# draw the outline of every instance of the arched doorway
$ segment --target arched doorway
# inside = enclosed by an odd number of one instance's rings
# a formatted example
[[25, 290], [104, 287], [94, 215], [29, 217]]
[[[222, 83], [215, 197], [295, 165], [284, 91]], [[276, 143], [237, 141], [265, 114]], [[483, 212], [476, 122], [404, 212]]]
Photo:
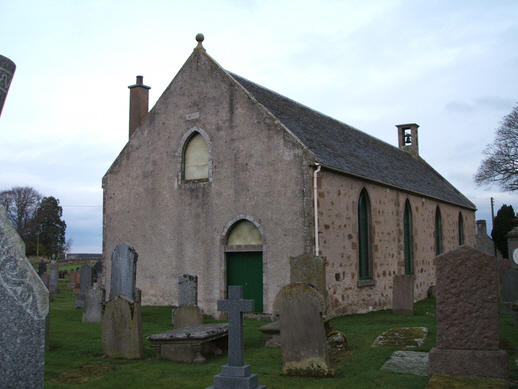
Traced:
[[253, 299], [255, 302], [254, 312], [263, 312], [263, 254], [262, 249], [263, 241], [261, 233], [256, 225], [249, 220], [243, 219], [233, 224], [227, 236], [225, 249], [226, 263], [226, 270], [227, 287], [232, 286], [239, 285], [243, 286], [243, 299]]

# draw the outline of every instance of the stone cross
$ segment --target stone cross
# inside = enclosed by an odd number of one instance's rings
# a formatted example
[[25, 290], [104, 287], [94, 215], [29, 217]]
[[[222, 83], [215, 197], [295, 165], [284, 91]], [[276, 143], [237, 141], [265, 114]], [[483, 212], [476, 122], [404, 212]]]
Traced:
[[258, 374], [251, 374], [251, 365], [244, 365], [243, 319], [243, 312], [251, 312], [254, 308], [254, 300], [243, 300], [243, 286], [229, 286], [228, 295], [228, 300], [219, 300], [217, 305], [218, 311], [227, 311], [229, 324], [228, 337], [228, 364], [221, 367], [221, 373], [214, 377], [214, 385], [207, 389], [266, 389], [265, 385], [258, 385]]
[[243, 295], [242, 286], [229, 286], [228, 291], [229, 300], [218, 300], [217, 305], [218, 311], [228, 311], [229, 330], [228, 351], [228, 366], [244, 366], [244, 352], [243, 329], [243, 312], [251, 312], [254, 308], [254, 300], [242, 300]]

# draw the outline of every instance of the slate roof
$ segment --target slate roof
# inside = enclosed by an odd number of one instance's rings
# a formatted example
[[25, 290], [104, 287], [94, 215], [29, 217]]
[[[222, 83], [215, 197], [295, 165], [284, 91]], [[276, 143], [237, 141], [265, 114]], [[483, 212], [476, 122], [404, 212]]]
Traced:
[[414, 158], [411, 154], [330, 117], [320, 113], [281, 95], [230, 72], [228, 73], [302, 142], [306, 147], [314, 153], [317, 162], [325, 166], [337, 169], [344, 172], [367, 179], [376, 181], [422, 195], [435, 198], [475, 210], [475, 205], [471, 202], [429, 165], [423, 160]]

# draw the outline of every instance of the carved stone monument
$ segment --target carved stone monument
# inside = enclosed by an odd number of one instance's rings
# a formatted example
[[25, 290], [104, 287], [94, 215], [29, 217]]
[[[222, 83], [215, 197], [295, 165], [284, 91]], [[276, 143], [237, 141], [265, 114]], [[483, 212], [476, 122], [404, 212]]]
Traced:
[[16, 69], [15, 63], [8, 58], [4, 56], [0, 55], [0, 116], [1, 116], [2, 111], [10, 85]]
[[228, 334], [229, 338], [228, 349], [228, 364], [221, 367], [221, 373], [214, 377], [214, 385], [208, 389], [226, 389], [230, 388], [241, 389], [261, 389], [267, 387], [263, 385], [258, 385], [258, 374], [251, 374], [251, 365], [244, 365], [243, 317], [243, 312], [252, 312], [254, 309], [254, 300], [242, 300], [243, 292], [242, 286], [229, 286], [228, 290], [229, 300], [218, 300], [218, 311], [224, 311], [228, 312], [229, 324]]
[[25, 246], [8, 219], [5, 209], [0, 206], [0, 329], [1, 333], [0, 340], [1, 359], [0, 388], [44, 388], [45, 320], [49, 311], [49, 292], [25, 256]]
[[105, 299], [105, 293], [104, 289], [97, 285], [94, 285], [87, 288], [84, 304], [84, 308], [82, 320], [84, 322], [101, 322], [102, 312], [102, 304]]

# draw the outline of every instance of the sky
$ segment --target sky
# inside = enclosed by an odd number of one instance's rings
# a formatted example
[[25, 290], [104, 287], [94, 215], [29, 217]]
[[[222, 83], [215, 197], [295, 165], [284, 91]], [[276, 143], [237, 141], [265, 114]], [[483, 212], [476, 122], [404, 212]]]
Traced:
[[518, 2], [514, 0], [483, 1], [473, 0], [384, 0], [380, 1], [320, 0], [202, 0], [194, 1], [154, 0], [0, 0], [0, 53], [15, 62], [17, 67], [0, 119], [0, 190], [29, 185], [44, 195], [59, 199], [73, 253], [100, 253], [102, 249], [102, 178], [128, 140], [129, 89], [138, 74], [144, 76], [144, 84], [150, 86], [150, 110], [196, 46], [195, 35], [203, 32], [205, 49], [222, 67], [391, 144], [397, 147], [397, 124], [415, 123], [419, 125], [419, 150], [422, 157], [477, 206], [476, 219], [486, 219], [491, 232], [491, 198], [495, 199], [495, 213], [504, 203], [518, 210], [518, 194], [501, 192], [497, 186], [476, 187], [473, 178], [499, 123], [518, 103]]

